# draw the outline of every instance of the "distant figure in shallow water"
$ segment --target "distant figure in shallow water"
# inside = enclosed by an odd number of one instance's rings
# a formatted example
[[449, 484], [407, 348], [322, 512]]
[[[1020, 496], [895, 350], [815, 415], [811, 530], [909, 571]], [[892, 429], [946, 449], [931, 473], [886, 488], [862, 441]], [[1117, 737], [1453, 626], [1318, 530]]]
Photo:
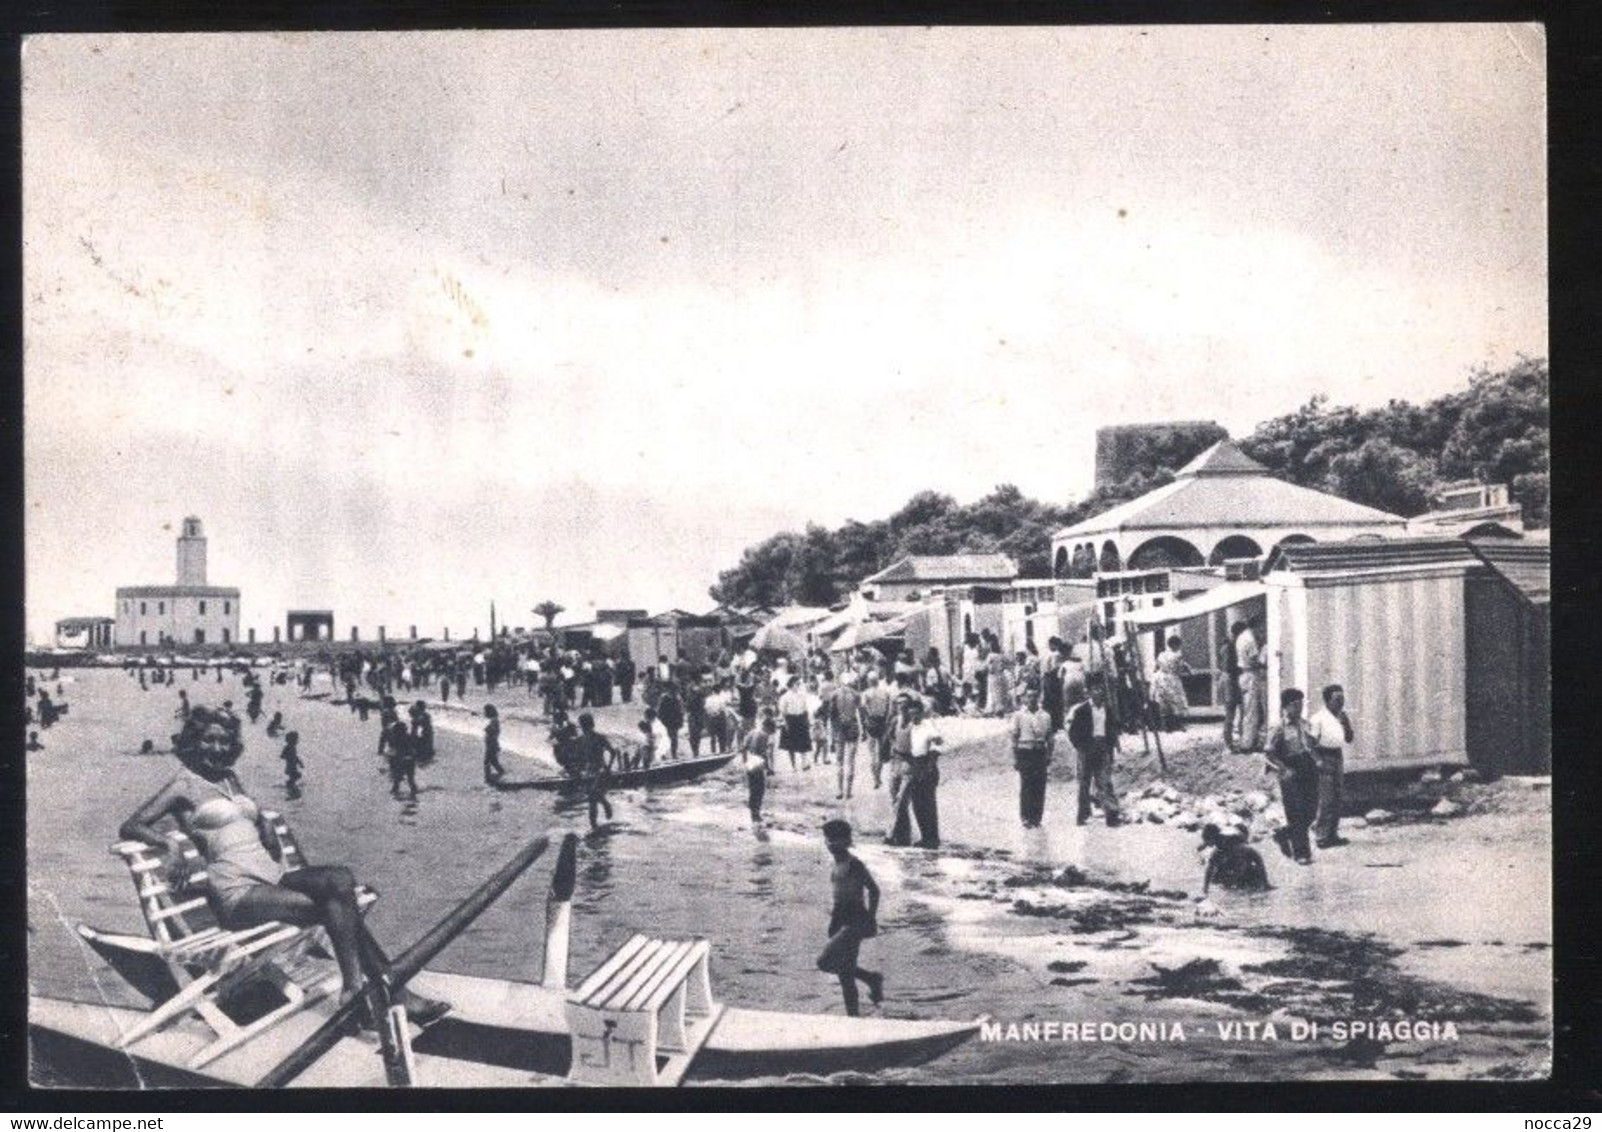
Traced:
[[284, 723], [281, 712], [275, 712], [272, 717], [266, 729], [267, 736], [275, 738], [284, 731]]
[[284, 765], [286, 786], [292, 789], [300, 783], [304, 764], [298, 750], [298, 731], [289, 731], [285, 736], [285, 743], [280, 756]]
[[26, 750], [30, 752], [39, 751], [44, 749], [43, 744], [39, 741], [38, 732], [29, 730]]
[[484, 731], [484, 773], [486, 783], [492, 785], [497, 783], [505, 776], [505, 770], [500, 761], [500, 726], [497, 710], [493, 704], [484, 706], [483, 712], [488, 721]]

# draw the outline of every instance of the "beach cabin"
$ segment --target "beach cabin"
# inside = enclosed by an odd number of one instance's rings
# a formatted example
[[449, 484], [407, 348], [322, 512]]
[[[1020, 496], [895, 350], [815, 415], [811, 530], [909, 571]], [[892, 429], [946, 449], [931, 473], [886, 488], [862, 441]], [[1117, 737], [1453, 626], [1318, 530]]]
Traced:
[[908, 555], [863, 580], [859, 587], [860, 596], [869, 601], [915, 601], [941, 590], [949, 591], [966, 587], [1004, 588], [1018, 576], [1017, 564], [1005, 554], [975, 554], [948, 555]]
[[1545, 773], [1550, 767], [1549, 604], [1549, 547], [1516, 542], [1422, 539], [1285, 547], [1263, 577], [1269, 588], [1270, 697], [1285, 685], [1305, 688], [1311, 699], [1326, 682], [1344, 683], [1356, 719], [1364, 719], [1347, 765], [1387, 768], [1468, 762], [1485, 773]]
[[1466, 589], [1468, 756], [1475, 767], [1489, 773], [1535, 775], [1551, 773], [1550, 594], [1550, 545], [1497, 539], [1470, 543], [1488, 569], [1468, 576]]
[[671, 618], [657, 617], [635, 617], [628, 620], [627, 627], [627, 651], [636, 668], [642, 673], [657, 664], [664, 656], [669, 663], [677, 663], [679, 659], [678, 633], [676, 624]]
[[1471, 763], [1486, 773], [1541, 773], [1549, 766], [1548, 555], [1544, 547], [1438, 538], [1286, 545], [1271, 558], [1259, 581], [1231, 580], [1191, 597], [1123, 614], [1125, 631], [1143, 633], [1207, 618], [1229, 621], [1265, 617], [1268, 705], [1271, 717], [1283, 688], [1299, 687], [1314, 706], [1324, 685], [1344, 685], [1358, 737], [1347, 753], [1347, 770], [1397, 770]]

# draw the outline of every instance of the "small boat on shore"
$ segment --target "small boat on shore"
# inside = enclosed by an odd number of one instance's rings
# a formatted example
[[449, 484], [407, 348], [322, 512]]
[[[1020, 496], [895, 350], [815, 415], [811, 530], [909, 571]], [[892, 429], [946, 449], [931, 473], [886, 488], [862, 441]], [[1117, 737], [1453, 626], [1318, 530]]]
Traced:
[[[566, 1084], [675, 1085], [686, 1079], [715, 1082], [781, 1078], [795, 1073], [867, 1072], [928, 1062], [969, 1040], [984, 1022], [821, 1015], [741, 1008], [712, 1000], [706, 940], [659, 940], [636, 934], [576, 988], [569, 989], [567, 968], [578, 838], [565, 837], [547, 901], [542, 975], [537, 983], [426, 970], [425, 965], [511, 884], [546, 847], [539, 838], [391, 964], [382, 994], [390, 997], [404, 987], [451, 1004], [451, 1012], [424, 1031], [400, 1022], [398, 1006], [375, 1037], [351, 1026], [360, 999], [341, 1008], [331, 993], [286, 1007], [271, 986], [248, 984], [245, 992], [153, 1025], [152, 1020], [178, 995], [169, 951], [157, 939], [78, 928], [80, 938], [156, 1009], [30, 995], [28, 1019], [33, 1080], [40, 1084], [87, 1087], [380, 1087], [386, 1085], [470, 1088], [552, 1086]], [[297, 959], [296, 978], [308, 985], [338, 983], [333, 961], [313, 951]], [[249, 1038], [219, 1040], [218, 1025], [243, 1035]]]
[[[617, 790], [682, 783], [694, 780], [726, 767], [736, 756], [731, 752], [694, 759], [660, 762], [648, 767], [613, 773], [608, 790]], [[494, 784], [496, 789], [507, 791], [531, 790], [557, 792], [565, 794], [583, 794], [593, 779], [586, 776], [568, 776], [564, 775], [527, 780], [503, 780]]]

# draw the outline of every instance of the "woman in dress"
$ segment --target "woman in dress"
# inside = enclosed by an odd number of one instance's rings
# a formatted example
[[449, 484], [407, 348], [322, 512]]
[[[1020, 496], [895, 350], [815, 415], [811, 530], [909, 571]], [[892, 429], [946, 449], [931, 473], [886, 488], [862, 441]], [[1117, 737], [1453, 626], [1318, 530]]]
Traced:
[[[184, 768], [122, 825], [119, 836], [168, 851], [170, 885], [177, 892], [187, 879], [187, 869], [169, 830], [180, 830], [194, 841], [206, 859], [208, 895], [221, 926], [232, 931], [272, 922], [325, 927], [342, 977], [344, 999], [359, 993], [365, 976], [377, 977], [389, 962], [362, 922], [357, 907], [354, 875], [341, 865], [305, 866], [286, 873], [277, 839], [255, 801], [245, 791], [233, 768], [243, 750], [238, 719], [231, 714], [196, 706], [174, 741], [174, 753]], [[435, 1021], [449, 1010], [449, 1005], [404, 991], [402, 999], [409, 1017], [419, 1025]]]
[[1182, 730], [1184, 717], [1189, 708], [1182, 677], [1191, 671], [1183, 656], [1181, 637], [1174, 635], [1167, 638], [1167, 647], [1156, 658], [1151, 694], [1163, 731]]
[[811, 735], [811, 725], [808, 699], [800, 676], [792, 676], [789, 680], [787, 690], [779, 700], [778, 709], [782, 719], [782, 726], [779, 747], [788, 753], [792, 771], [796, 771], [798, 755], [801, 760], [800, 769], [810, 769]]

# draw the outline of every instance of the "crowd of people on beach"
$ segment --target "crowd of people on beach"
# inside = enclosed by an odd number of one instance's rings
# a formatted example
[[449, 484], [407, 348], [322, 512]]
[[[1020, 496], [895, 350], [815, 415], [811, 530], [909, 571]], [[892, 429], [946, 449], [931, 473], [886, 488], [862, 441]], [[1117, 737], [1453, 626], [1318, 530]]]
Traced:
[[[214, 665], [219, 684], [229, 669], [243, 681], [243, 719], [228, 699], [218, 709], [192, 704], [187, 688], [179, 688], [174, 753], [222, 734], [236, 752], [244, 725], [261, 723], [265, 682], [348, 707], [363, 720], [378, 712], [377, 755], [393, 796], [417, 799], [417, 770], [437, 758], [430, 693], [465, 707], [469, 684], [486, 694], [522, 692], [548, 726], [552, 752], [563, 773], [582, 782], [591, 827], [614, 817], [608, 792], [616, 775], [684, 761], [739, 757], [752, 826], [762, 827], [764, 801], [773, 776], [824, 771], [842, 803], [863, 789], [886, 790], [891, 811], [886, 845], [940, 848], [939, 787], [946, 718], [983, 716], [1005, 722], [1018, 778], [1018, 818], [1025, 830], [1042, 827], [1050, 765], [1062, 738], [1074, 753], [1078, 825], [1099, 814], [1109, 827], [1124, 823], [1112, 775], [1120, 736], [1138, 729], [1182, 726], [1185, 666], [1181, 638], [1168, 638], [1148, 679], [1131, 665], [1123, 643], [1107, 643], [1093, 624], [1078, 649], [1053, 636], [1043, 657], [1032, 644], [1008, 656], [989, 632], [969, 636], [950, 670], [933, 647], [919, 660], [909, 649], [868, 646], [848, 652], [780, 652], [726, 647], [700, 664], [663, 656], [640, 672], [629, 657], [501, 642], [445, 650], [372, 649], [273, 663], [264, 671], [240, 659]], [[1322, 689], [1323, 708], [1307, 717], [1303, 691], [1285, 689], [1278, 725], [1264, 727], [1261, 626], [1237, 622], [1219, 653], [1226, 684], [1225, 742], [1230, 750], [1258, 754], [1278, 781], [1286, 820], [1273, 839], [1288, 858], [1308, 865], [1313, 849], [1340, 846], [1341, 754], [1355, 736], [1340, 686]], [[859, 982], [880, 1002], [884, 977], [856, 965], [861, 943], [877, 933], [878, 889], [863, 863], [850, 852], [855, 833], [838, 816], [824, 824], [825, 842], [835, 862], [829, 939], [817, 967], [838, 977], [848, 1013], [857, 1014]], [[1268, 887], [1267, 869], [1241, 829], [1209, 823], [1203, 831], [1204, 895], [1214, 887], [1257, 890]], [[280, 739], [286, 793], [298, 797], [306, 766], [297, 733], [276, 710], [263, 728], [268, 739]], [[499, 708], [481, 704], [485, 784], [505, 785]], [[605, 734], [597, 725], [595, 710], [639, 702], [638, 738]], [[47, 731], [67, 708], [30, 674], [28, 718]], [[180, 667], [129, 660], [124, 669], [145, 690], [178, 682]], [[352, 986], [366, 943], [355, 936], [342, 941], [341, 966]], [[321, 673], [344, 698], [311, 689]], [[218, 763], [211, 781], [237, 782]], [[190, 684], [203, 680], [201, 666], [190, 666]], [[273, 900], [321, 899], [321, 891]], [[43, 750], [34, 731], [28, 749]]]

